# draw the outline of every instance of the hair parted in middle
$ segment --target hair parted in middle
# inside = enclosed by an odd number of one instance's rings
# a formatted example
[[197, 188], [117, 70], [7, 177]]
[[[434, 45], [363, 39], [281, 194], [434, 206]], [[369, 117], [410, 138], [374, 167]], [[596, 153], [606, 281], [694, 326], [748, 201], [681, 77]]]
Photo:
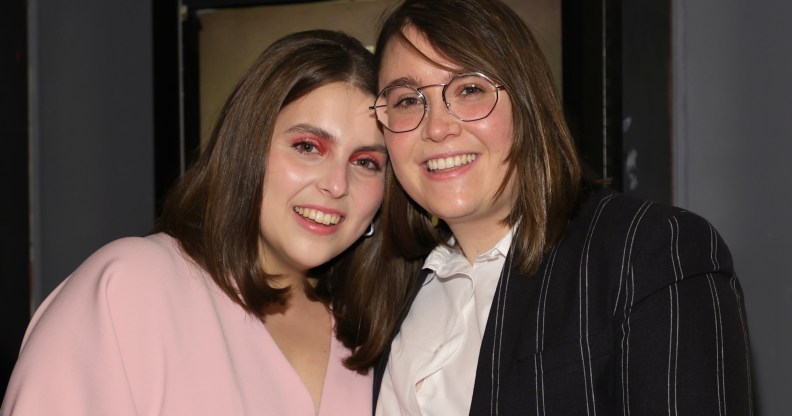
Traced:
[[[569, 131], [548, 64], [529, 28], [513, 10], [499, 0], [405, 0], [388, 14], [380, 31], [375, 50], [375, 68], [378, 73], [389, 42], [400, 42], [420, 54], [404, 35], [405, 28], [416, 29], [440, 55], [459, 66], [458, 72], [481, 72], [505, 87], [512, 105], [512, 144], [507, 160], [509, 170], [495, 197], [501, 197], [511, 178], [515, 183], [515, 202], [508, 217], [503, 219], [504, 224], [511, 226], [518, 224], [513, 240], [514, 263], [524, 274], [536, 271], [546, 251], [559, 240], [568, 221], [578, 202], [581, 185], [581, 169], [574, 142]], [[387, 191], [383, 208], [388, 221], [386, 228], [392, 230], [395, 249], [406, 259], [423, 258], [438, 244], [444, 244], [450, 236], [450, 230], [442, 223], [437, 227], [432, 226], [428, 214], [411, 200], [402, 189]], [[446, 67], [425, 57], [430, 63]]]
[[[176, 184], [167, 198], [155, 231], [165, 232], [178, 240], [182, 250], [209, 273], [217, 285], [236, 303], [253, 315], [265, 320], [264, 311], [268, 306], [286, 302], [289, 290], [270, 286], [272, 276], [265, 274], [259, 252], [260, 217], [268, 214], [261, 212], [264, 178], [275, 122], [284, 107], [322, 86], [337, 82], [346, 83], [374, 97], [375, 83], [371, 53], [355, 39], [338, 31], [313, 30], [285, 36], [266, 49], [243, 76], [224, 105], [209, 142], [197, 161]], [[359, 239], [353, 246], [324, 266], [311, 272], [320, 283], [307, 295], [331, 304], [336, 321], [336, 335], [354, 354], [345, 361], [348, 368], [365, 372], [383, 348], [382, 341], [389, 336], [392, 325], [382, 319], [396, 314], [383, 312], [386, 308], [398, 309], [400, 305], [391, 295], [393, 290], [374, 290], [387, 284], [371, 273], [382, 243], [382, 233], [375, 233], [372, 237]], [[379, 229], [379, 218], [374, 218], [374, 226]]]

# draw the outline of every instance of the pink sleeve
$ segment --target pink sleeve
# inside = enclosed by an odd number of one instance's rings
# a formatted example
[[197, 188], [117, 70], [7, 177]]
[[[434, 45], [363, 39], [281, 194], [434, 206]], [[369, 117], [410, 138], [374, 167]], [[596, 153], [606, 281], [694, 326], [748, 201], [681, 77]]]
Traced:
[[158, 297], [166, 296], [159, 290], [152, 290], [151, 276], [157, 276], [169, 268], [170, 258], [158, 244], [143, 238], [127, 238], [109, 244], [91, 256], [49, 296], [37, 311], [28, 328], [18, 360], [7, 389], [0, 415], [134, 415], [144, 413], [158, 399], [157, 380], [163, 380], [162, 368], [163, 350], [156, 344], [158, 326], [149, 324], [156, 321], [157, 308], [147, 306], [168, 304]]

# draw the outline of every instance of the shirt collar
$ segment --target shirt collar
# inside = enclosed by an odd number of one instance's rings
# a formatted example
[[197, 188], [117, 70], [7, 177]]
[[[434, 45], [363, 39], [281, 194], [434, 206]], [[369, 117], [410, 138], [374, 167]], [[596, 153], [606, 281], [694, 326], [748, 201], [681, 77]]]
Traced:
[[[453, 235], [446, 244], [438, 245], [428, 256], [424, 264], [424, 268], [433, 270], [438, 277], [447, 277], [457, 273], [465, 273], [472, 267], [456, 243]], [[481, 263], [498, 260], [507, 256], [510, 247], [513, 239], [514, 228], [510, 228], [507, 232], [492, 248], [476, 257], [475, 263]]]

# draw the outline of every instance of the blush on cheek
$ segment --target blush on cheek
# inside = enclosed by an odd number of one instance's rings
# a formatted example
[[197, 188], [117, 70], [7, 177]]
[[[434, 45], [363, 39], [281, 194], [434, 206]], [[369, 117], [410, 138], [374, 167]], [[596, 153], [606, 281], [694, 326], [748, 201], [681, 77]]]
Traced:
[[367, 211], [366, 215], [373, 217], [379, 209], [382, 203], [384, 195], [384, 184], [380, 179], [370, 178], [371, 180], [366, 186], [361, 189], [363, 191], [359, 194], [363, 197], [358, 200], [359, 207]]

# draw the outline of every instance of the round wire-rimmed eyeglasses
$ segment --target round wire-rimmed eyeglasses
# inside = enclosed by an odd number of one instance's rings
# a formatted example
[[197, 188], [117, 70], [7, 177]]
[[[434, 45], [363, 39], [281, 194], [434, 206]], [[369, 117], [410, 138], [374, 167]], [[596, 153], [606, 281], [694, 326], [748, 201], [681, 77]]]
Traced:
[[475, 72], [458, 74], [446, 83], [431, 84], [418, 87], [402, 84], [391, 85], [383, 89], [378, 95], [374, 104], [368, 108], [375, 111], [376, 117], [383, 127], [394, 133], [408, 132], [416, 129], [424, 119], [429, 108], [429, 102], [422, 90], [431, 87], [442, 87], [442, 97], [446, 110], [458, 119], [464, 122], [476, 121], [485, 118], [491, 114], [499, 100], [499, 90], [505, 90], [504, 86], [498, 84], [484, 74]]

